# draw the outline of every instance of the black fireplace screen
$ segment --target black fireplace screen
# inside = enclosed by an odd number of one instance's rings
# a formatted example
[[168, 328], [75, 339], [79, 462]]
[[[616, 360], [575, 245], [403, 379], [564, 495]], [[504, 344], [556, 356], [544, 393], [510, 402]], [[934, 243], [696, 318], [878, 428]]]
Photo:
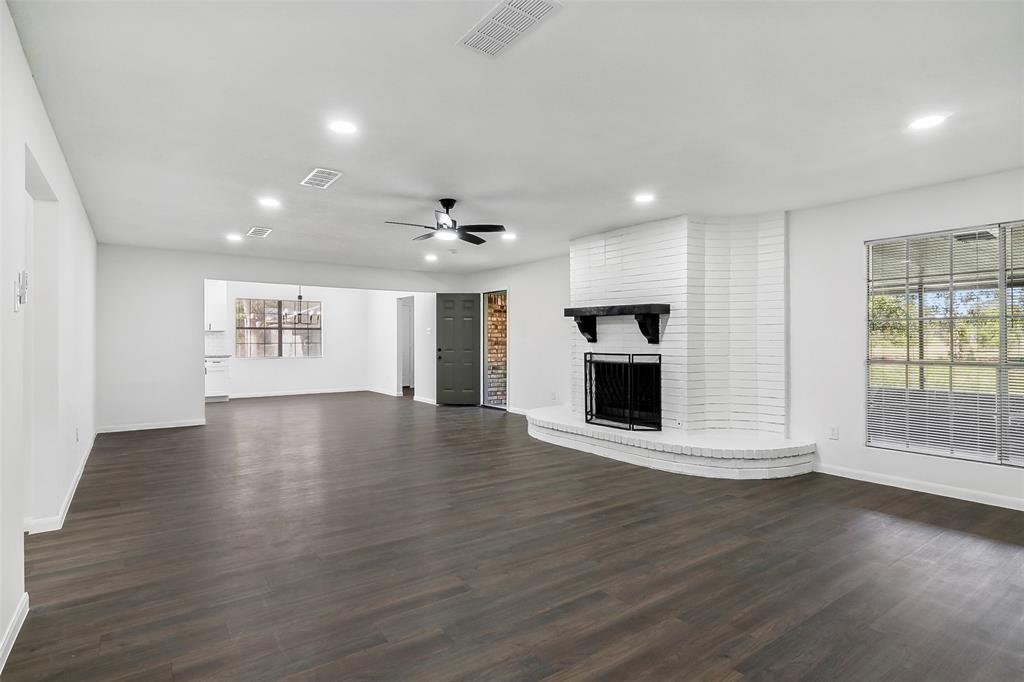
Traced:
[[661, 354], [652, 354], [585, 353], [585, 422], [632, 430], [661, 430]]

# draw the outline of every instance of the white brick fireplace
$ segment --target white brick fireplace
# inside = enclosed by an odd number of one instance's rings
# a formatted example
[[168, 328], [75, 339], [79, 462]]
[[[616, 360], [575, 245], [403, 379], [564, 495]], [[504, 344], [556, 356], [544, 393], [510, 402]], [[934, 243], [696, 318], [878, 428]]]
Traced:
[[[810, 472], [814, 443], [796, 443], [787, 439], [787, 365], [786, 218], [782, 213], [729, 219], [684, 216], [642, 224], [574, 240], [570, 246], [570, 299], [572, 307], [650, 304], [669, 304], [672, 312], [661, 316], [660, 344], [648, 344], [632, 316], [597, 317], [597, 342], [589, 343], [569, 318], [565, 332], [570, 335], [572, 393], [570, 406], [531, 412], [531, 432], [537, 437], [628, 461], [646, 458], [644, 442], [658, 455], [653, 462], [635, 462], [680, 472], [733, 477], [768, 477]], [[584, 354], [589, 353], [660, 353], [662, 357], [662, 433], [624, 432], [584, 423]]]

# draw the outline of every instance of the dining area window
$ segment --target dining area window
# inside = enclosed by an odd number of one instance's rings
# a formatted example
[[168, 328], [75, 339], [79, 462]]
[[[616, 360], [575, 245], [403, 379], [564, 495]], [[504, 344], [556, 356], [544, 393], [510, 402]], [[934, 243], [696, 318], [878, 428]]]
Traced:
[[235, 358], [322, 358], [322, 302], [307, 300], [247, 299], [235, 299]]

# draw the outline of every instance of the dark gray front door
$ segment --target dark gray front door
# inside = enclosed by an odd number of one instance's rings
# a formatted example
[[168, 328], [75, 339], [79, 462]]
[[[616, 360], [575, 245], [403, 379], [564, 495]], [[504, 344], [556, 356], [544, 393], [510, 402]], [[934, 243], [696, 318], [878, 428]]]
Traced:
[[436, 294], [437, 332], [437, 403], [451, 405], [478, 405], [480, 401], [480, 294]]

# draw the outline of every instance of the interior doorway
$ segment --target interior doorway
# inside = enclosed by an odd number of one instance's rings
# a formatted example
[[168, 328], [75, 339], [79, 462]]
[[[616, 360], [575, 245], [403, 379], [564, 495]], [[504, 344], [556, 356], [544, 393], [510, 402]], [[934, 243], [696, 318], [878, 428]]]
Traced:
[[403, 397], [413, 397], [415, 386], [415, 357], [414, 330], [415, 300], [413, 296], [397, 298], [398, 312], [398, 339], [397, 343], [399, 371], [399, 383]]
[[481, 405], [481, 293], [437, 293], [436, 298], [436, 333], [437, 355], [436, 402], [442, 405]]
[[484, 374], [484, 405], [507, 410], [507, 388], [508, 366], [507, 341], [507, 290], [488, 292], [484, 294], [485, 365]]

